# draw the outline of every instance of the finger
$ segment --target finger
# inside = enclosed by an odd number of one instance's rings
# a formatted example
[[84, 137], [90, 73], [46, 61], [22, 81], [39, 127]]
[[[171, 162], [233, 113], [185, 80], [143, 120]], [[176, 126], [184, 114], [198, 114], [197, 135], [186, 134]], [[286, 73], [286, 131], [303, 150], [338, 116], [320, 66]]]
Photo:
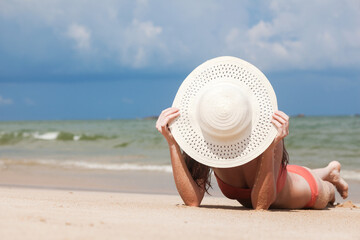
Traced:
[[280, 116], [274, 114], [272, 117], [278, 121], [283, 124], [286, 124], [287, 120], [286, 122], [286, 119], [285, 119]]
[[159, 129], [161, 125], [162, 121], [163, 121], [161, 116], [159, 116], [158, 121], [157, 119], [156, 125], [155, 125], [157, 129]]
[[166, 126], [170, 123], [177, 117], [180, 115], [180, 112], [176, 112], [174, 113], [173, 113], [165, 117], [163, 122], [162, 127], [165, 126]]
[[272, 119], [272, 121], [271, 122], [276, 126], [278, 130], [282, 128], [283, 125], [278, 121], [276, 119]]
[[164, 128], [165, 127], [177, 117], [181, 114], [179, 112], [175, 112], [175, 113], [169, 115], [163, 118], [161, 122], [160, 127]]
[[161, 132], [161, 125], [159, 124], [157, 124], [156, 127], [159, 132]]
[[280, 116], [284, 119], [288, 121], [289, 120], [289, 116], [284, 113], [285, 112], [280, 111], [276, 111], [275, 114], [276, 115]]
[[165, 119], [168, 115], [173, 113], [174, 112], [178, 112], [179, 110], [179, 109], [171, 107], [172, 108], [168, 108], [162, 111], [158, 118], [156, 125], [158, 126], [159, 125], [161, 126], [164, 120], [164, 117]]
[[283, 130], [280, 125], [282, 125], [278, 122], [274, 121], [274, 125], [276, 125], [278, 133], [277, 134], [277, 138], [281, 139], [285, 137], [286, 136]]
[[289, 120], [289, 116], [284, 113], [285, 112], [280, 111], [276, 111], [275, 113], [274, 111], [274, 115], [280, 116], [281, 117], [286, 120]]
[[166, 108], [168, 109], [164, 109], [160, 114], [158, 118], [159, 121], [161, 122], [166, 114], [170, 111], [171, 111], [170, 108]]
[[162, 111], [163, 112], [159, 115], [161, 115], [165, 116], [174, 112], [179, 111], [179, 109], [174, 107], [169, 107], [171, 108], [168, 108]]

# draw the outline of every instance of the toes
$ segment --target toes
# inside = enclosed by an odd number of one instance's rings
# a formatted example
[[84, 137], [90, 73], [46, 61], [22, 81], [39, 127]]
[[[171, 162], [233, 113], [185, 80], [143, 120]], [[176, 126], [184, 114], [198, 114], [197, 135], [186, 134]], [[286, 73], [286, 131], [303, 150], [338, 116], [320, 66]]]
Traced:
[[341, 195], [345, 200], [348, 196], [348, 184], [342, 179], [341, 178], [340, 183], [342, 186], [342, 193]]
[[341, 164], [337, 161], [333, 161], [329, 163], [328, 166], [329, 168], [330, 166], [331, 170], [338, 170], [340, 173], [341, 168]]
[[346, 184], [345, 180], [340, 177], [339, 181], [335, 184], [337, 190], [343, 199], [346, 199], [348, 196], [348, 187], [349, 189], [347, 182]]

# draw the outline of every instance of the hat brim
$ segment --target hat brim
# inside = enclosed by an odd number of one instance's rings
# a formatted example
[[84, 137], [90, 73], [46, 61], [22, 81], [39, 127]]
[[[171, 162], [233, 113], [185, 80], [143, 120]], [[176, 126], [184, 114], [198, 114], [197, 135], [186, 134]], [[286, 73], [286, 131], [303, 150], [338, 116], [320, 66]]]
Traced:
[[[181, 85], [174, 99], [173, 106], [180, 109], [180, 115], [170, 126], [171, 131], [175, 139], [181, 148], [192, 158], [201, 163], [211, 167], [224, 168], [228, 168], [242, 165], [256, 158], [267, 149], [274, 139], [277, 133], [276, 127], [271, 123], [272, 115], [277, 109], [277, 102], [275, 93], [270, 83], [266, 77], [261, 71], [251, 64], [238, 58], [226, 56], [212, 59], [207, 61], [199, 66], [188, 75]], [[248, 132], [229, 142], [220, 142], [210, 138], [203, 133], [196, 117], [196, 103], [202, 89], [222, 81], [230, 81], [237, 84], [249, 94], [253, 107], [251, 128]]]

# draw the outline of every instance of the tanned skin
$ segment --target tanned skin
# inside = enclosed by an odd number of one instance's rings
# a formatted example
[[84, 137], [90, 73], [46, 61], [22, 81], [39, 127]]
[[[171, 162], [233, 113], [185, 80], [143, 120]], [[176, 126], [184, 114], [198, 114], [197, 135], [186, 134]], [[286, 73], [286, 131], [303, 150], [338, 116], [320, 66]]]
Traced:
[[[284, 113], [280, 111], [276, 111], [272, 118], [272, 122], [278, 131], [277, 135], [271, 145], [258, 157], [248, 163], [238, 167], [230, 168], [213, 168], [218, 177], [231, 186], [252, 189], [251, 198], [251, 204], [254, 209], [259, 210], [266, 210], [270, 208], [287, 208], [291, 209], [302, 208], [306, 205], [311, 197], [311, 193], [309, 185], [303, 177], [293, 173], [288, 172], [284, 188], [277, 194], [276, 183], [278, 174], [280, 170], [283, 151], [283, 140], [289, 133], [289, 117]], [[168, 144], [169, 148], [174, 179], [178, 191], [185, 204], [189, 206], [200, 206], [202, 200], [206, 191], [203, 184], [198, 185], [192, 178], [183, 158], [179, 146], [173, 137], [168, 127], [171, 122], [180, 115], [178, 108], [168, 108], [161, 113], [156, 124], [156, 128], [165, 138]], [[318, 184], [319, 190], [319, 196], [313, 208], [317, 209], [321, 209], [326, 207], [328, 203], [333, 203], [335, 199], [335, 187], [343, 198], [348, 197], [348, 185], [340, 175], [341, 166], [339, 162], [333, 161], [327, 167], [311, 170], [309, 169]]]

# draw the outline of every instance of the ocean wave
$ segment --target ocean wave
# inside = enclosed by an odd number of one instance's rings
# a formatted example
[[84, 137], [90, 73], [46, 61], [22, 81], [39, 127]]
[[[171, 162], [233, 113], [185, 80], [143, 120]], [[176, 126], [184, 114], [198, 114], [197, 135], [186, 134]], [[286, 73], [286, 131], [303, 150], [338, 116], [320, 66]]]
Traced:
[[95, 162], [75, 161], [62, 161], [49, 159], [47, 160], [42, 160], [5, 160], [0, 163], [0, 168], [5, 168], [9, 165], [21, 165], [34, 166], [39, 165], [51, 167], [72, 168], [82, 169], [97, 170], [102, 170], [125, 171], [154, 171], [161, 172], [172, 173], [172, 169], [171, 165], [157, 165], [125, 163], [118, 164], [114, 163], [99, 163]]
[[128, 146], [131, 142], [125, 142], [118, 144], [112, 147], [115, 148], [123, 148]]
[[169, 165], [149, 165], [131, 164], [127, 163], [121, 164], [102, 164], [98, 163], [78, 162], [66, 162], [62, 164], [62, 166], [71, 167], [75, 167], [87, 169], [107, 170], [128, 171], [128, 170], [135, 171], [156, 171], [163, 172], [172, 173], [172, 167]]
[[[91, 141], [104, 140], [115, 139], [117, 136], [109, 136], [98, 134], [76, 134], [68, 132], [58, 131], [52, 131], [40, 133], [40, 132], [19, 131], [15, 132], [0, 132], [0, 145], [11, 145], [16, 144], [22, 141], [29, 140], [53, 141]], [[114, 147], [125, 147], [130, 143], [122, 143]]]
[[341, 175], [344, 179], [351, 180], [355, 180], [360, 181], [360, 170], [358, 171], [345, 170], [341, 170]]
[[63, 132], [61, 131], [59, 132], [47, 132], [43, 134], [36, 133], [32, 134], [35, 139], [48, 140], [52, 140], [71, 141], [88, 141], [105, 140], [117, 138], [114, 136], [107, 136], [99, 134], [89, 135], [91, 134], [75, 134], [67, 132]]
[[10, 145], [15, 144], [23, 140], [24, 138], [25, 137], [21, 134], [15, 133], [0, 133], [0, 145]]
[[58, 132], [49, 132], [41, 134], [40, 134], [37, 132], [35, 132], [32, 136], [34, 137], [32, 138], [43, 140], [54, 140], [58, 138], [56, 137], [58, 137], [60, 133]]

